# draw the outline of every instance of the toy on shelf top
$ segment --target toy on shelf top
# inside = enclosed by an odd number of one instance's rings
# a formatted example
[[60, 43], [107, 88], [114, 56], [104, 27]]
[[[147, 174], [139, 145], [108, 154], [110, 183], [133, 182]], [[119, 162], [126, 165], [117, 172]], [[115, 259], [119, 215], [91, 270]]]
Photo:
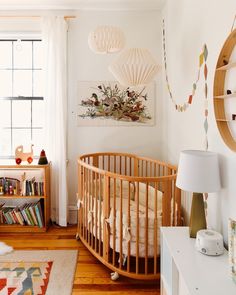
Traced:
[[15, 158], [16, 164], [20, 165], [22, 161], [27, 161], [30, 165], [33, 161], [33, 143], [31, 146], [31, 151], [26, 153], [23, 152], [23, 145], [21, 145], [17, 147], [16, 146], [15, 153]]
[[40, 159], [39, 157], [38, 165], [44, 165], [48, 164], [48, 162], [45, 151], [43, 150], [45, 149], [43, 149], [40, 154]]

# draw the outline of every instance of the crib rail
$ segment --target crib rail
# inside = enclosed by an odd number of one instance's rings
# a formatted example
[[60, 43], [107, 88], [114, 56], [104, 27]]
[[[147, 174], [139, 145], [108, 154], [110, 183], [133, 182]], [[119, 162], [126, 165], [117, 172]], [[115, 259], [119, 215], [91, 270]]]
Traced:
[[78, 199], [78, 235], [87, 248], [103, 263], [114, 271], [126, 276], [138, 279], [154, 279], [159, 277], [159, 226], [175, 226], [181, 224], [181, 191], [175, 186], [176, 174], [176, 167], [159, 161], [128, 154], [114, 153], [98, 153], [81, 156], [78, 162], [79, 188]]

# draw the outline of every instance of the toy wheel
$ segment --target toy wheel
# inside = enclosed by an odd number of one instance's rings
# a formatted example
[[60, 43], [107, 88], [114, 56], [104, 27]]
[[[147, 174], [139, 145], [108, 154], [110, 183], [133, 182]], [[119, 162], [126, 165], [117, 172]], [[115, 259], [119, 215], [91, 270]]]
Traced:
[[111, 280], [114, 281], [118, 280], [119, 278], [119, 274], [117, 272], [113, 272], [112, 274], [111, 272]]
[[33, 158], [32, 157], [28, 157], [27, 160], [27, 161], [30, 165], [33, 161]]
[[16, 158], [15, 160], [17, 165], [20, 165], [22, 161], [20, 158]]

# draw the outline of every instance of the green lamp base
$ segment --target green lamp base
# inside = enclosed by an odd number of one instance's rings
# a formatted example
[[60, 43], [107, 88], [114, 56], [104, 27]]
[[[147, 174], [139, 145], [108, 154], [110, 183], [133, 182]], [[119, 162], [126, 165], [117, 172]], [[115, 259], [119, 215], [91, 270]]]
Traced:
[[192, 238], [196, 238], [196, 235], [198, 231], [202, 229], [206, 229], [206, 221], [204, 204], [203, 195], [202, 193], [193, 193], [193, 195], [191, 209], [190, 221], [189, 228], [190, 237]]

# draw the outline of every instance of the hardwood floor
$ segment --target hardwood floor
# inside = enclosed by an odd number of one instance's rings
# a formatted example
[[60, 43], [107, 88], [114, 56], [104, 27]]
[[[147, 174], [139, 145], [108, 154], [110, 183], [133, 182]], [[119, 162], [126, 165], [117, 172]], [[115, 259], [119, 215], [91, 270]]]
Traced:
[[127, 278], [121, 277], [115, 282], [110, 279], [110, 270], [93, 257], [83, 244], [75, 239], [76, 227], [61, 228], [51, 227], [47, 233], [21, 233], [17, 234], [9, 233], [0, 233], [0, 240], [14, 247], [14, 249], [23, 249], [27, 250], [40, 249], [78, 249], [79, 252], [76, 271], [75, 275], [72, 295], [91, 295], [112, 294], [116, 295], [127, 294], [153, 294], [160, 295], [159, 285], [159, 281], [140, 281]]

